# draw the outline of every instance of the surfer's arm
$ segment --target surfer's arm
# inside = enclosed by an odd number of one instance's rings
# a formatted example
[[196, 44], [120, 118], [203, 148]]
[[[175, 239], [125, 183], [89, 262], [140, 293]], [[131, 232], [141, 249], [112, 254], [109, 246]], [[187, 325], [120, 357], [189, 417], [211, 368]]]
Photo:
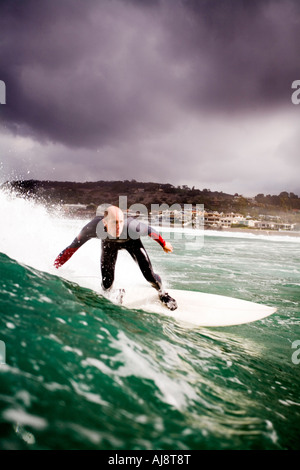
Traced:
[[80, 243], [80, 240], [76, 237], [73, 242], [58, 255], [54, 262], [54, 265], [57, 269], [66, 263], [72, 256], [80, 247], [84, 243]]
[[148, 226], [148, 236], [154, 240], [163, 248], [165, 247], [166, 243], [166, 242], [163, 238], [160, 233], [159, 233], [154, 229], [150, 226]]
[[160, 233], [159, 233], [154, 229], [150, 226], [148, 226], [148, 235], [154, 240], [158, 242], [163, 249], [164, 251], [168, 253], [173, 251], [173, 247], [172, 247], [171, 243], [168, 242], [164, 240]]
[[80, 247], [90, 239], [97, 237], [96, 230], [97, 225], [101, 219], [97, 217], [90, 222], [83, 228], [79, 234], [68, 247], [63, 250], [57, 257], [54, 262], [54, 265], [57, 269], [67, 262]]
[[165, 252], [172, 252], [173, 250], [171, 243], [165, 241], [159, 232], [158, 232], [152, 227], [141, 222], [139, 225], [139, 231], [141, 235], [147, 235], [154, 240], [163, 248]]

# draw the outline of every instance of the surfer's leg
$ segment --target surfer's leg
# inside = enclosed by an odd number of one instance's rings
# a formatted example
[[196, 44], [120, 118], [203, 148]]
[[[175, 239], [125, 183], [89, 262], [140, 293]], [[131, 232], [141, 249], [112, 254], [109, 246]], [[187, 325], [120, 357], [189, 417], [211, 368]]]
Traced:
[[125, 247], [132, 257], [138, 264], [145, 278], [158, 292], [159, 298], [163, 304], [171, 310], [176, 310], [177, 306], [176, 300], [171, 297], [168, 293], [164, 291], [162, 284], [162, 280], [158, 274], [154, 273], [150, 259], [140, 239], [135, 240], [131, 240], [127, 243]]
[[102, 242], [101, 261], [102, 286], [105, 291], [111, 288], [114, 281], [115, 266], [117, 258], [118, 251], [118, 247], [114, 243], [109, 243], [103, 240]]
[[149, 257], [140, 239], [130, 240], [124, 247], [130, 254], [137, 264], [138, 264], [141, 271], [147, 281], [158, 291], [162, 291], [162, 280], [158, 274], [154, 273], [152, 265]]

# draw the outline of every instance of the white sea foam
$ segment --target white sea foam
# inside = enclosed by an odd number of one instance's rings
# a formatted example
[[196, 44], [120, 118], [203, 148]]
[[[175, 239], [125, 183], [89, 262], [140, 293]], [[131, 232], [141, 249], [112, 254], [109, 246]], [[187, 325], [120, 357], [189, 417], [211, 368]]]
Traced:
[[280, 234], [280, 232], [277, 234], [268, 234], [267, 232], [263, 233], [257, 231], [257, 233], [241, 232], [226, 231], [226, 230], [219, 231], [209, 230], [205, 230], [205, 236], [212, 237], [236, 238], [243, 238], [255, 240], [277, 241], [284, 242], [289, 242], [300, 243], [300, 232], [297, 232], [297, 236], [288, 233]]
[[2, 412], [2, 417], [8, 421], [23, 425], [31, 426], [33, 428], [41, 430], [46, 428], [48, 424], [44, 418], [30, 414], [22, 409], [15, 409], [11, 408], [6, 410]]

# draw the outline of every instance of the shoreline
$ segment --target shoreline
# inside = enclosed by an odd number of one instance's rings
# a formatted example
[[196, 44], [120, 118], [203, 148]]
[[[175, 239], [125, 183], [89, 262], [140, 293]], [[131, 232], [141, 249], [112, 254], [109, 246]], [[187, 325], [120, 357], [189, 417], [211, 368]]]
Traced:
[[264, 229], [238, 228], [227, 228], [225, 229], [220, 229], [222, 230], [214, 229], [204, 229], [206, 230], [210, 230], [216, 232], [225, 233], [223, 232], [234, 233], [248, 233], [256, 235], [278, 236], [300, 237], [300, 232], [298, 231], [288, 231], [268, 230]]

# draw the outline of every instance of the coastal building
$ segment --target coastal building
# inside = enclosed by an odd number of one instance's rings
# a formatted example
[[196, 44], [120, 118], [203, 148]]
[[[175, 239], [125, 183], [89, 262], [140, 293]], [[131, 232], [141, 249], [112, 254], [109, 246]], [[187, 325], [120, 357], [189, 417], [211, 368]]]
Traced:
[[244, 218], [241, 214], [230, 212], [232, 213], [225, 213], [225, 214], [222, 212], [220, 213], [216, 211], [210, 212], [205, 211], [204, 214], [204, 223], [207, 228], [216, 228], [220, 229], [225, 228], [229, 228], [235, 225], [243, 223], [244, 219]]
[[276, 222], [268, 221], [265, 220], [261, 221], [254, 221], [254, 228], [264, 230], [273, 230], [286, 231], [290, 231], [295, 229], [295, 224], [280, 223]]
[[279, 216], [264, 216], [264, 220], [255, 220], [248, 216], [244, 217], [243, 215], [236, 213], [232, 213], [226, 214], [215, 211], [210, 212], [205, 210], [204, 215], [204, 224], [205, 228], [210, 229], [224, 229], [241, 227], [256, 229], [261, 230], [265, 230], [288, 231], [295, 230], [295, 224], [285, 223], [281, 222]]

